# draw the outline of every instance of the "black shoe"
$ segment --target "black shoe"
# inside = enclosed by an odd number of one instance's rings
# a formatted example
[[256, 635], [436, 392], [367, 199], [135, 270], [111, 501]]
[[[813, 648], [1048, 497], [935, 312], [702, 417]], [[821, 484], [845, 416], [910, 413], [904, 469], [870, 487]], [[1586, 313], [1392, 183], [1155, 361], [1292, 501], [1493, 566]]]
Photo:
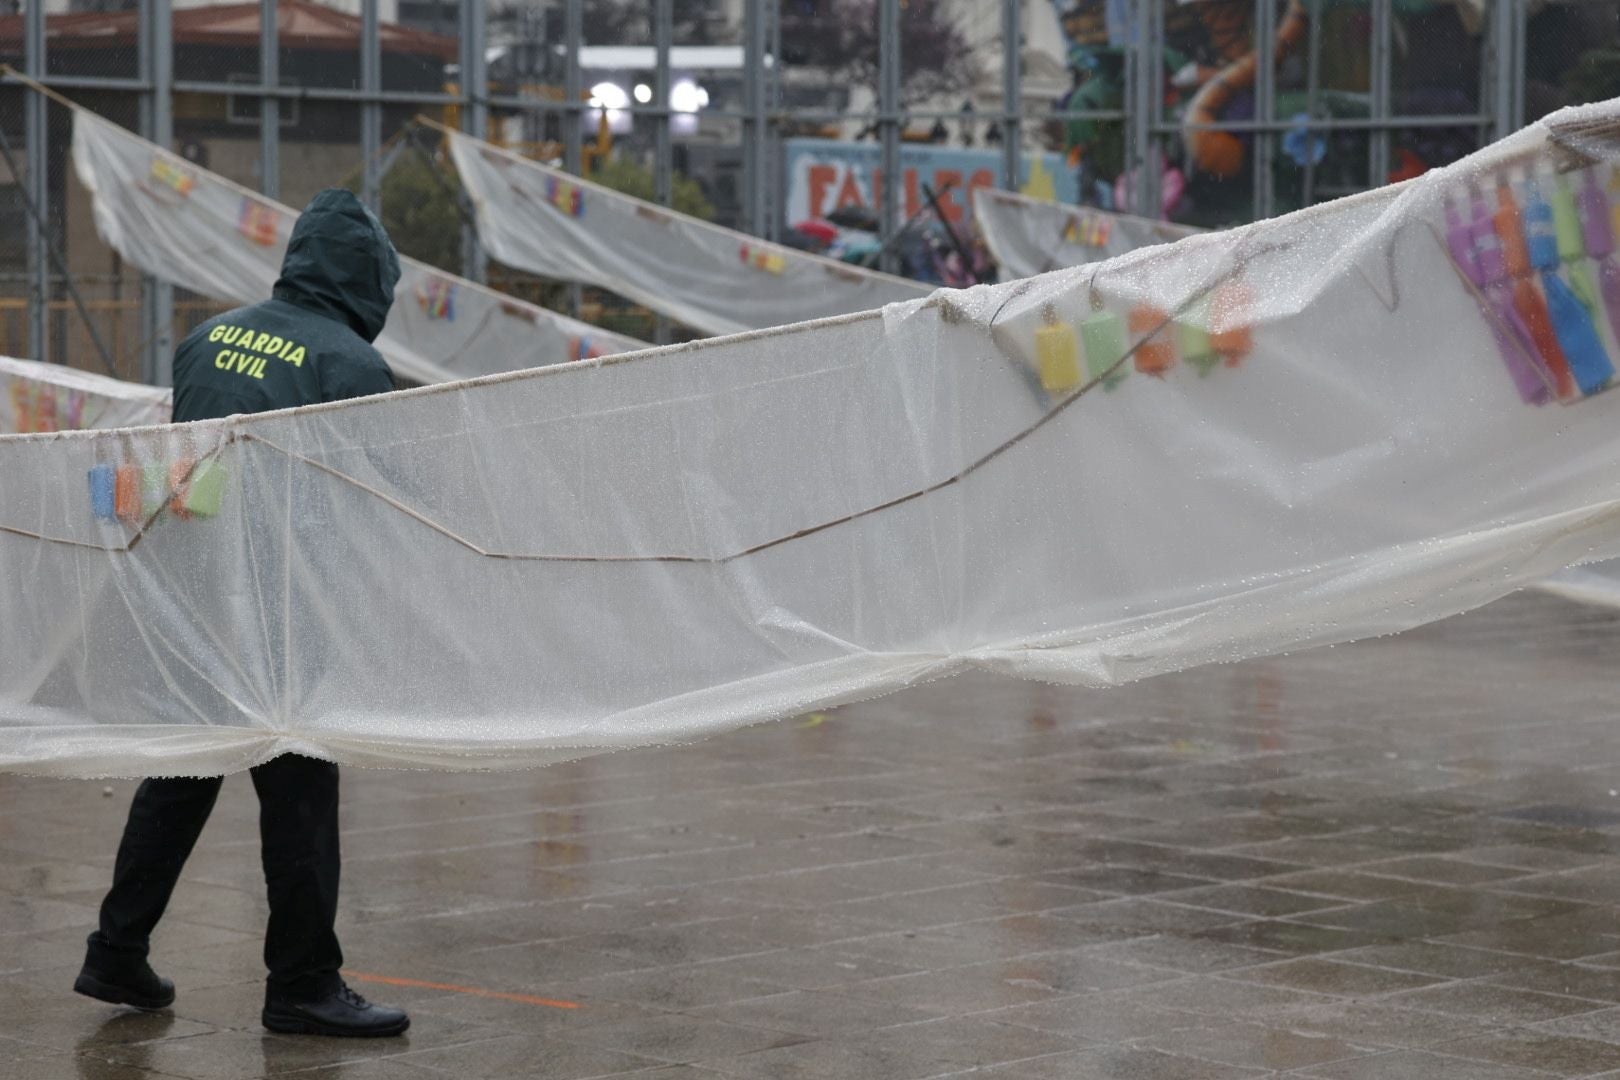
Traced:
[[362, 996], [345, 985], [327, 996], [310, 1002], [292, 1001], [268, 989], [262, 1017], [263, 1026], [271, 1032], [341, 1037], [387, 1037], [400, 1035], [409, 1028], [409, 1016], [402, 1010], [369, 1004]]
[[119, 973], [96, 969], [87, 963], [82, 969], [74, 984], [75, 992], [110, 1004], [127, 1005], [144, 1010], [158, 1010], [170, 1006], [176, 997], [173, 982], [157, 975], [145, 961], [141, 961], [138, 967]]

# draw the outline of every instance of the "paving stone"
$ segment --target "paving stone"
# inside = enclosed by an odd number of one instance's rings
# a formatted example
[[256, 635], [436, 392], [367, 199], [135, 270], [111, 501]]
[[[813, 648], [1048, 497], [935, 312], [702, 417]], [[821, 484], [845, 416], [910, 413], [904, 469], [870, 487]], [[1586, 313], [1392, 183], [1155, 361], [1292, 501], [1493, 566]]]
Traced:
[[16, 1063], [14, 1070], [5, 1072], [8, 1080], [151, 1080], [159, 1075], [139, 1066], [106, 1060], [89, 1054], [60, 1054], [55, 1056]]
[[413, 1065], [461, 1077], [478, 1077], [496, 1080], [543, 1075], [549, 1080], [578, 1080], [653, 1068], [668, 1061], [570, 1041], [524, 1035], [512, 1035], [446, 1048], [410, 1054], [405, 1060]]
[[1202, 1015], [1257, 1019], [1270, 1015], [1281, 1014], [1329, 1001], [1327, 996], [1287, 988], [1258, 985], [1220, 976], [1195, 976], [1117, 993], [1120, 999], [1148, 1006], [1198, 1013]]
[[1139, 1041], [1142, 1047], [1233, 1065], [1283, 1071], [1382, 1053], [1381, 1047], [1354, 1044], [1337, 1038], [1296, 1033], [1282, 1028], [1248, 1024], [1223, 1024], [1185, 1029], [1148, 1036]]
[[842, 1036], [896, 1025], [917, 1023], [940, 1018], [940, 1013], [887, 1000], [879, 993], [861, 993], [868, 983], [835, 991], [794, 991], [727, 1005], [685, 1010], [686, 1014], [695, 1017], [724, 1017], [733, 1022], [758, 1028], [818, 1037]]
[[343, 1045], [333, 1045], [330, 1039], [274, 1035], [242, 1031], [218, 1031], [198, 1037], [138, 1043], [95, 1051], [97, 1056], [154, 1074], [196, 1080], [245, 1080], [323, 1066], [371, 1062], [405, 1053], [411, 1049], [409, 1038], [346, 1040]]
[[1108, 937], [1128, 938], [1168, 932], [1184, 935], [1218, 927], [1230, 926], [1245, 921], [1246, 916], [1234, 912], [1210, 910], [1171, 902], [1169, 898], [1180, 894], [1167, 894], [1163, 899], [1155, 897], [1131, 897], [1061, 909], [1049, 913], [1051, 917]]
[[1343, 906], [1340, 900], [1280, 889], [1246, 885], [1223, 885], [1206, 888], [1196, 888], [1162, 895], [1161, 899], [1168, 902], [1250, 916], [1277, 917]]
[[1371, 946], [1338, 953], [1336, 958], [1347, 962], [1457, 979], [1467, 979], [1498, 974], [1532, 962], [1523, 957], [1480, 949], [1423, 941], [1407, 941], [1396, 944]]
[[[1325, 869], [1279, 875], [1263, 879], [1262, 883], [1268, 887], [1332, 898], [1339, 898], [1341, 904], [1357, 901], [1395, 900], [1421, 895], [1429, 891], [1431, 887], [1422, 883], [1381, 876], [1370, 873]], [[1369, 868], [1380, 864], [1372, 863]]]
[[1359, 998], [1373, 997], [1434, 984], [1443, 980], [1438, 977], [1314, 958], [1304, 958], [1231, 972], [1226, 976], [1237, 980], [1292, 988], [1336, 996]]
[[861, 1080], [875, 1076], [896, 1080], [918, 1080], [964, 1071], [963, 1067], [933, 1053], [929, 1053], [901, 1038], [869, 1034], [834, 1040], [815, 1040], [786, 1047], [705, 1062], [704, 1066], [728, 1076], [750, 1080]]
[[998, 1022], [1040, 1030], [1085, 1037], [1100, 1042], [1126, 1042], [1157, 1033], [1207, 1025], [1208, 1018], [1194, 1012], [1145, 1004], [1137, 1000], [1101, 993], [1065, 997], [997, 1010], [983, 1015]]
[[1553, 803], [1500, 811], [1495, 815], [1504, 818], [1565, 827], [1588, 829], [1604, 828], [1620, 824], [1620, 812], [1596, 807]]
[[1458, 885], [1472, 885], [1524, 876], [1531, 872], [1523, 869], [1472, 862], [1455, 855], [1441, 856], [1416, 856], [1369, 864], [1362, 869], [1368, 874], [1408, 879], [1414, 881]]
[[1183, 1080], [1237, 1080], [1274, 1075], [1269, 1071], [1222, 1064], [1205, 1059], [1165, 1053], [1151, 1048], [1119, 1048], [1107, 1047], [1050, 1056], [974, 1072], [973, 1077], [991, 1077], [997, 1080]]
[[1601, 1002], [1499, 986], [1484, 981], [1448, 984], [1404, 992], [1390, 997], [1387, 1001], [1396, 1006], [1474, 1017], [1499, 1024], [1528, 1024], [1597, 1010], [1605, 1007]]
[[1386, 998], [1377, 1002], [1333, 1003], [1289, 1012], [1278, 1022], [1285, 1022], [1292, 1031], [1337, 1037], [1358, 1045], [1367, 1044], [1401, 1048], [1426, 1048], [1445, 1044], [1465, 1037], [1482, 1038], [1507, 1026], [1469, 1017], [1421, 1011], [1391, 1004], [1392, 999]]
[[595, 1046], [614, 1051], [622, 1051], [667, 1063], [690, 1064], [738, 1054], [795, 1045], [807, 1040], [801, 1033], [726, 1023], [690, 1013], [642, 1016], [589, 1027], [569, 1033], [567, 1041]]
[[1210, 879], [1170, 873], [1157, 870], [1117, 866], [1099, 866], [1066, 871], [1044, 875], [1043, 879], [1054, 883], [1114, 894], [1144, 895], [1169, 892], [1210, 884]]
[[1268, 963], [1284, 958], [1287, 954], [1272, 950], [1259, 949], [1202, 940], [1175, 934], [1164, 934], [1106, 945], [1093, 946], [1089, 951], [1096, 957], [1187, 973], [1213, 973]]
[[1517, 869], [1533, 872], [1577, 869], [1604, 861], [1598, 856], [1547, 848], [1518, 845], [1503, 845], [1499, 846], [1464, 849], [1454, 853], [1452, 858], [1484, 865]]
[[1495, 984], [1608, 1002], [1620, 1002], [1620, 969], [1587, 967], [1582, 964], [1533, 961], [1487, 976], [1485, 981]]
[[1296, 954], [1316, 954], [1334, 952], [1390, 942], [1391, 936], [1278, 920], [1254, 920], [1197, 932], [1191, 936], [1198, 939]]
[[1498, 890], [1541, 896], [1555, 897], [1587, 903], [1608, 903], [1620, 895], [1620, 867], [1606, 863], [1599, 866], [1542, 874], [1523, 876], [1498, 884]]
[[886, 1028], [869, 1034], [874, 1041], [891, 1041], [908, 1047], [919, 1057], [942, 1060], [956, 1067], [978, 1067], [1060, 1052], [1086, 1044], [1087, 1040], [1069, 1033], [1041, 1032], [998, 1022], [993, 1019], [980, 1017], [961, 1017]]
[[1554, 960], [1574, 960], [1613, 951], [1612, 946], [1620, 945], [1620, 940], [1611, 935], [1608, 928], [1585, 919], [1566, 916], [1531, 920], [1442, 936], [1438, 940], [1445, 943]]
[[231, 777], [154, 941], [153, 962], [180, 984], [175, 1009], [151, 1016], [107, 1009], [68, 990], [105, 885], [132, 784], [106, 799], [86, 784], [0, 776], [0, 1067], [5, 1080], [206, 1080], [658, 1077], [662, 1080], [937, 1080], [948, 1076], [1018, 1080], [1235, 1080], [1286, 1073], [1298, 1080], [1511, 1080], [1620, 1071], [1620, 810], [1609, 793], [1620, 740], [1611, 718], [1620, 617], [1522, 593], [1474, 614], [1389, 640], [1189, 672], [1101, 693], [972, 675], [835, 711], [815, 730], [770, 724], [689, 747], [620, 753], [511, 776], [347, 771], [345, 782], [345, 877], [340, 932], [361, 990], [413, 1010], [409, 1036], [362, 1045], [267, 1035], [259, 1029], [264, 905], [254, 802], [246, 777]]
[[1620, 1044], [1620, 1008], [1601, 1008], [1594, 1011], [1587, 1011], [1572, 1015], [1562, 1016], [1537, 1025], [1538, 1030]]
[[1435, 1047], [1437, 1053], [1519, 1067], [1543, 1070], [1566, 1076], [1583, 1076], [1620, 1069], [1620, 1044], [1526, 1028], [1496, 1033], [1482, 1039], [1465, 1039]]
[[[838, 944], [815, 947], [778, 950], [683, 967], [665, 969], [664, 974], [673, 979], [737, 978], [755, 984], [767, 984], [777, 989], [824, 989], [894, 975], [913, 974], [922, 969], [917, 966], [877, 959], [863, 951], [861, 940], [846, 945]], [[606, 976], [604, 982], [617, 977], [622, 983], [632, 983], [642, 975]]]
[[1401, 1050], [1339, 1063], [1313, 1067], [1297, 1072], [1296, 1076], [1324, 1080], [1544, 1080], [1549, 1074], [1544, 1071], [1489, 1063], [1474, 1059], [1445, 1056], [1430, 1052], [1411, 1050]]

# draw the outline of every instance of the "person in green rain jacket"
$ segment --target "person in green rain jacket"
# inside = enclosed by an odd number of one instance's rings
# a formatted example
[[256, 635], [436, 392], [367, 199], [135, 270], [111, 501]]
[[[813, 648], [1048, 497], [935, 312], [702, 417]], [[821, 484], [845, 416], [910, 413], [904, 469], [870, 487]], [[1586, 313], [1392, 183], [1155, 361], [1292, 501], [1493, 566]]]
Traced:
[[318, 193], [297, 221], [271, 300], [225, 313], [202, 325], [181, 343], [174, 357], [174, 421], [183, 422], [328, 402], [394, 390], [393, 376], [372, 343], [384, 327], [400, 274], [398, 256], [380, 224], [351, 192], [333, 189]]
[[[353, 194], [339, 189], [318, 193], [296, 222], [272, 299], [226, 313], [200, 326], [179, 345], [174, 362], [174, 421], [186, 422], [366, 396], [394, 389], [391, 370], [372, 344], [385, 324], [400, 274], [398, 255], [380, 223]], [[388, 1036], [402, 1034], [410, 1024], [404, 1011], [373, 1005], [346, 986], [339, 973], [343, 959], [334, 930], [339, 880], [338, 768], [327, 762], [289, 753], [250, 770], [260, 804], [262, 856], [270, 912], [263, 953], [269, 971], [262, 1022], [271, 1031], [336, 1036]], [[217, 798], [222, 778], [148, 778], [136, 793], [116, 860], [113, 885], [104, 901], [74, 990], [99, 1000], [146, 1009], [162, 1009], [174, 1002], [174, 985], [154, 972], [147, 960], [149, 940]]]

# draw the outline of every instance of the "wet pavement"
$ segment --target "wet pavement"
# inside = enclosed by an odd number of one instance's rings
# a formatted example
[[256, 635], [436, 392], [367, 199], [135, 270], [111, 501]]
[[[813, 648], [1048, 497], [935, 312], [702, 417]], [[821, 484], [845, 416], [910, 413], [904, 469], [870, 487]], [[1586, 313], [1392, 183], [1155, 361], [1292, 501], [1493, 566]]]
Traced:
[[1001, 1080], [1220, 1080], [1279, 1075], [1320, 1080], [1499, 1080], [1620, 1075], [1620, 615], [1524, 593], [1475, 614], [1400, 637], [1174, 676], [1115, 691], [1084, 691], [974, 676], [681, 749], [622, 753], [526, 774], [474, 775], [345, 772], [343, 938], [355, 987], [413, 1011], [407, 1037], [358, 1043], [266, 1035], [260, 1028], [262, 901], [254, 798], [245, 776], [230, 779], [155, 942], [154, 963], [179, 985], [174, 1010], [151, 1016], [102, 1006], [69, 993], [133, 786], [0, 777], [0, 1076], [13, 1080], [518, 1077], [686, 1080], [903, 1080], [964, 1075]]

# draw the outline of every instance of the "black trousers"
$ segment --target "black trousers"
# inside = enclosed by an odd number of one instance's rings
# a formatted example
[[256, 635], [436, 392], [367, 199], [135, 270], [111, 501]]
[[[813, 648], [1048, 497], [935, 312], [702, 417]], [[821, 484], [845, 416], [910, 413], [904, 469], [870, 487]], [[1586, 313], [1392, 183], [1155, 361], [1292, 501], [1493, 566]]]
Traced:
[[[338, 824], [339, 776], [338, 766], [299, 755], [283, 755], [250, 771], [259, 800], [262, 859], [270, 912], [263, 953], [271, 989], [294, 999], [314, 999], [334, 991], [339, 984], [342, 955], [334, 930], [341, 863]], [[88, 963], [113, 973], [146, 960], [151, 933], [165, 910], [186, 861], [217, 799], [221, 778], [146, 779], [136, 792], [116, 860], [113, 885], [101, 907], [99, 929], [90, 936]]]

